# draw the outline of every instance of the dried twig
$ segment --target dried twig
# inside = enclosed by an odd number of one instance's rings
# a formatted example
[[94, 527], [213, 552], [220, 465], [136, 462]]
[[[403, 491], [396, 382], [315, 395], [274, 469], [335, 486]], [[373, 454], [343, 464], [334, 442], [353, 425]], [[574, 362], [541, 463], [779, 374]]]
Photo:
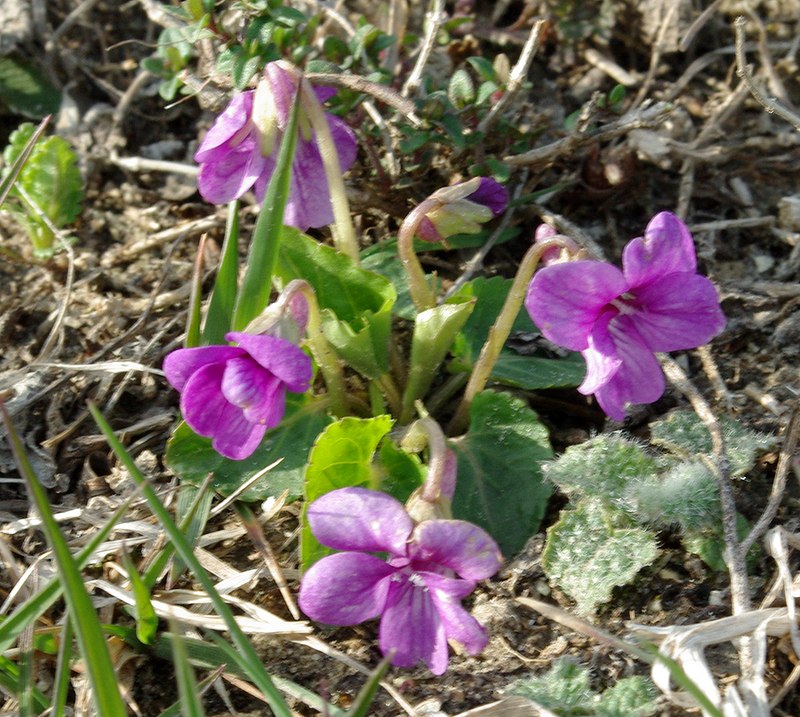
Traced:
[[626, 134], [635, 129], [652, 128], [661, 124], [671, 113], [672, 107], [669, 103], [659, 102], [627, 113], [619, 119], [594, 132], [578, 133], [570, 135], [545, 146], [536, 148], [522, 154], [506, 156], [503, 161], [513, 166], [543, 166], [551, 163], [560, 157], [572, 154], [578, 149], [588, 144], [608, 141]]
[[522, 85], [538, 48], [542, 27], [546, 24], [546, 20], [542, 19], [534, 23], [518, 60], [510, 74], [506, 89], [498, 102], [493, 106], [488, 114], [482, 119], [477, 128], [478, 132], [485, 132], [495, 120], [506, 108], [517, 93]]
[[[684, 395], [709, 432], [715, 457], [714, 466], [719, 489], [722, 514], [723, 532], [726, 549], [726, 562], [730, 573], [732, 605], [733, 613], [737, 615], [749, 609], [751, 601], [744, 555], [737, 536], [737, 514], [730, 474], [730, 466], [720, 423], [708, 404], [677, 363], [667, 355], [660, 355], [660, 362], [667, 377]], [[750, 671], [742, 669], [745, 674]]]
[[785, 490], [788, 474], [800, 437], [800, 408], [795, 408], [788, 425], [786, 432], [767, 505], [758, 520], [749, 533], [742, 541], [740, 545], [740, 549], [744, 555], [756, 540], [766, 531], [776, 514]]
[[764, 108], [768, 113], [777, 115], [794, 126], [796, 130], [800, 131], [800, 116], [785, 107], [774, 98], [768, 98], [755, 83], [753, 78], [752, 67], [746, 64], [744, 45], [744, 28], [747, 22], [743, 16], [739, 16], [735, 22], [736, 44], [736, 56], [737, 74], [743, 81], [752, 95]]
[[415, 65], [402, 88], [402, 95], [406, 97], [416, 94], [421, 84], [423, 73], [436, 41], [436, 37], [439, 29], [446, 18], [444, 11], [444, 0], [432, 0], [431, 9], [426, 15], [427, 25], [425, 35]]

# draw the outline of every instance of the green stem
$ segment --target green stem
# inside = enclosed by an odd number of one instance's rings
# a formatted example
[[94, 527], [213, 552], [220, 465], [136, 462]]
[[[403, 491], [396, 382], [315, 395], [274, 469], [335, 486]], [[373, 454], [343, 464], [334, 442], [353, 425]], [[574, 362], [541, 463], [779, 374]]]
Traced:
[[506, 341], [526, 296], [529, 285], [542, 255], [547, 250], [554, 247], [568, 248], [564, 242], [558, 239], [553, 239], [532, 245], [523, 258], [503, 306], [489, 333], [471, 373], [464, 395], [448, 428], [449, 436], [462, 431], [467, 427], [469, 411], [473, 398], [485, 388], [495, 364]]
[[310, 84], [304, 77], [301, 81], [300, 99], [305, 113], [316, 136], [316, 140], [326, 175], [334, 217], [332, 228], [334, 243], [337, 249], [352, 259], [356, 265], [360, 264], [358, 243], [355, 232], [337, 151], [324, 111]]
[[338, 417], [346, 416], [348, 412], [346, 407], [347, 397], [341, 363], [331, 347], [323, 332], [321, 314], [315, 292], [309, 283], [303, 280], [298, 279], [290, 282], [283, 291], [286, 303], [290, 301], [292, 293], [296, 291], [302, 293], [308, 305], [308, 321], [306, 331], [311, 352], [323, 375], [330, 400], [332, 412]]
[[434, 294], [426, 279], [424, 272], [414, 249], [414, 237], [419, 224], [428, 212], [439, 205], [438, 201], [429, 199], [424, 201], [408, 214], [402, 224], [398, 233], [398, 250], [400, 259], [407, 276], [408, 287], [413, 301], [419, 312], [435, 307], [436, 302]]

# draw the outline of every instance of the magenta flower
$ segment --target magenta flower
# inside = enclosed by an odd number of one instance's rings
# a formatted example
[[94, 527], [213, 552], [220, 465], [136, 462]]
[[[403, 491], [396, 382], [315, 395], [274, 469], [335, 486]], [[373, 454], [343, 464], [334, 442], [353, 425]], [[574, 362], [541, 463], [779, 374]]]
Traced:
[[420, 206], [424, 208], [424, 216], [420, 221], [416, 229], [416, 235], [424, 241], [438, 242], [455, 234], [473, 234], [481, 231], [481, 225], [502, 213], [508, 205], [508, 193], [505, 187], [489, 177], [476, 177], [471, 180], [437, 190]]
[[[333, 625], [352, 625], [380, 616], [379, 645], [384, 655], [394, 651], [392, 665], [409, 668], [423, 660], [436, 675], [446, 672], [448, 661], [447, 639], [456, 639], [471, 654], [478, 654], [488, 641], [485, 630], [459, 603], [472, 592], [477, 582], [493, 575], [500, 567], [502, 558], [496, 543], [485, 531], [465, 521], [434, 519], [415, 524], [400, 502], [388, 495], [362, 488], [351, 487], [335, 490], [322, 496], [309, 506], [307, 516], [312, 532], [321, 543], [335, 549], [346, 551], [322, 558], [309, 569], [303, 578], [299, 595], [300, 608], [313, 620]], [[386, 561], [374, 556], [371, 552], [387, 553]]]
[[[262, 202], [276, 163], [278, 152], [297, 90], [299, 74], [288, 62], [276, 61], [268, 64], [258, 89], [237, 94], [211, 127], [198, 148], [194, 158], [200, 165], [197, 187], [205, 200], [218, 204], [230, 202], [253, 188], [258, 201]], [[292, 168], [290, 191], [283, 222], [304, 231], [310, 227], [320, 227], [333, 223], [334, 217], [326, 177], [315, 134], [310, 129], [307, 121], [301, 114], [300, 125]], [[347, 171], [355, 160], [357, 147], [354, 134], [342, 120], [326, 113], [342, 171]], [[330, 88], [315, 88], [316, 95], [322, 102], [336, 92]]]
[[212, 447], [226, 458], [241, 460], [251, 455], [259, 445], [267, 429], [277, 426], [284, 416], [286, 391], [304, 392], [308, 389], [312, 375], [311, 360], [301, 349], [289, 341], [275, 336], [230, 332], [224, 338], [238, 345], [220, 345], [181, 349], [172, 352], [164, 360], [163, 368], [169, 383], [181, 393], [181, 410], [188, 425], [199, 435], [212, 438]]
[[525, 304], [531, 317], [547, 339], [572, 350], [581, 351], [586, 361], [587, 373], [579, 391], [585, 395], [593, 394], [606, 414], [617, 420], [623, 420], [626, 403], [652, 403], [664, 393], [665, 379], [654, 353], [690, 349], [706, 343], [724, 329], [725, 321], [714, 284], [696, 273], [696, 258], [692, 236], [683, 222], [671, 212], [661, 212], [650, 220], [643, 237], [633, 239], [623, 251], [623, 271], [605, 262], [583, 260], [544, 267], [537, 272], [530, 285]]

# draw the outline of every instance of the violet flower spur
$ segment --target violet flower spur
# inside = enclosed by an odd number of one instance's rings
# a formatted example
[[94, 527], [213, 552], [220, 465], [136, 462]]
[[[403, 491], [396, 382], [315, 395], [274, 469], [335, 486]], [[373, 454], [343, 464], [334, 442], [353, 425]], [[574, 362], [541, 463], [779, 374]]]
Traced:
[[[436, 675], [445, 673], [448, 662], [447, 639], [456, 639], [471, 654], [478, 654], [488, 642], [485, 630], [459, 603], [472, 592], [477, 582], [492, 576], [501, 566], [501, 556], [495, 541], [481, 528], [460, 520], [431, 519], [415, 524], [400, 502], [387, 494], [356, 487], [335, 490], [322, 496], [309, 506], [307, 516], [312, 532], [321, 543], [343, 552], [322, 558], [307, 571], [300, 587], [299, 604], [304, 613], [316, 621], [337, 625], [353, 625], [380, 616], [379, 645], [384, 655], [393, 654], [392, 665], [409, 668], [423, 660]], [[387, 553], [386, 561], [374, 556], [371, 552]]]
[[[199, 164], [198, 189], [203, 198], [212, 203], [221, 204], [237, 199], [252, 188], [259, 203], [263, 201], [267, 186], [274, 170], [279, 149], [299, 83], [299, 71], [286, 61], [269, 62], [256, 89], [237, 94], [207, 132], [194, 157]], [[299, 132], [292, 168], [289, 197], [285, 208], [284, 223], [304, 231], [311, 227], [320, 227], [333, 223], [334, 216], [323, 164], [315, 135], [306, 119], [301, 114]], [[336, 148], [341, 171], [346, 172], [355, 161], [357, 148], [354, 133], [341, 119], [326, 113], [326, 117]], [[322, 102], [336, 92], [332, 88], [314, 88], [317, 96]]]
[[237, 345], [221, 345], [179, 349], [169, 354], [164, 360], [163, 369], [170, 384], [181, 393], [181, 410], [186, 423], [199, 435], [211, 438], [213, 448], [228, 459], [241, 460], [251, 455], [257, 448], [267, 430], [278, 425], [284, 416], [286, 391], [301, 392], [308, 390], [312, 374], [311, 359], [297, 346], [285, 339], [269, 335], [256, 335], [240, 332], [230, 332], [224, 337]]
[[572, 350], [580, 351], [586, 360], [587, 372], [579, 391], [585, 395], [593, 394], [606, 414], [617, 420], [624, 420], [626, 403], [640, 404], [655, 402], [664, 392], [665, 380], [655, 353], [691, 349], [706, 343], [724, 329], [725, 321], [716, 289], [709, 279], [696, 274], [696, 258], [692, 236], [684, 223], [672, 213], [663, 212], [650, 219], [643, 236], [630, 241], [623, 252], [622, 270], [604, 262], [583, 260], [546, 266], [536, 273], [529, 287], [525, 305], [531, 317], [547, 339]]

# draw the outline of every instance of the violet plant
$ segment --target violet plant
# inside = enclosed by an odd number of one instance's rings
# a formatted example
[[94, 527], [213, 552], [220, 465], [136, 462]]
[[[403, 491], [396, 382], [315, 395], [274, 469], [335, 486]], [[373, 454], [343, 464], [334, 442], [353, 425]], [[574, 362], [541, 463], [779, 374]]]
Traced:
[[[589, 370], [582, 385], [612, 417], [623, 417], [626, 403], [656, 401], [665, 386], [654, 352], [695, 347], [718, 333], [725, 324], [712, 283], [697, 274], [691, 235], [674, 215], [662, 212], [625, 251], [624, 270], [586, 259], [571, 239], [542, 230], [512, 280], [473, 279], [447, 297], [436, 276], [425, 273], [416, 253], [477, 232], [505, 211], [509, 194], [495, 178], [478, 176], [437, 190], [412, 209], [397, 233], [376, 250], [359, 248], [341, 177], [354, 156], [353, 134], [320, 107], [320, 94], [296, 67], [281, 60], [267, 65], [256, 89], [238, 94], [209, 130], [198, 151], [200, 192], [210, 200], [232, 200], [221, 262], [199, 342], [169, 354], [163, 366], [169, 382], [180, 391], [183, 417], [168, 445], [167, 463], [187, 481], [197, 483], [210, 474], [215, 489], [247, 501], [283, 494], [306, 501], [302, 516], [300, 606], [312, 620], [345, 626], [380, 617], [379, 646], [394, 666], [411, 667], [421, 660], [437, 675], [447, 669], [447, 639], [455, 639], [474, 655], [484, 648], [488, 635], [461, 604], [481, 580], [487, 579], [537, 531], [551, 491], [541, 466], [553, 456], [545, 428], [525, 402], [495, 387], [505, 385], [532, 389], [578, 385], [584, 372], [573, 360], [520, 356], [504, 345], [512, 331], [534, 331], [522, 302], [548, 338], [584, 355]], [[252, 187], [261, 207], [239, 283], [237, 199]], [[305, 234], [304, 230], [329, 224], [333, 247]], [[407, 286], [409, 302], [402, 307], [397, 297]], [[533, 276], [541, 259], [547, 265]], [[569, 280], [572, 294], [560, 288]]]

